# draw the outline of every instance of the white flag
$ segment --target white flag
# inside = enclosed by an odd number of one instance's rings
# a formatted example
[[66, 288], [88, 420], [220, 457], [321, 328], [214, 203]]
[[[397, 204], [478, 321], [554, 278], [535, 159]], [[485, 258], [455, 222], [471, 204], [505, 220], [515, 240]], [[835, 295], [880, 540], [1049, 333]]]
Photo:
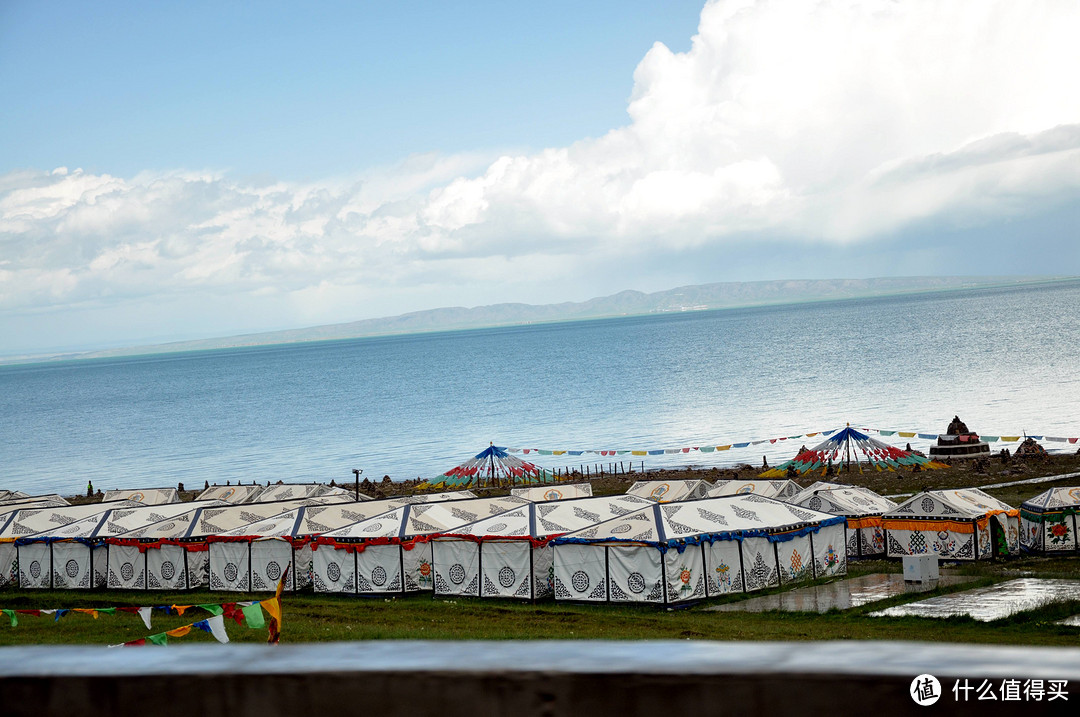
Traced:
[[220, 643], [228, 643], [229, 639], [225, 629], [223, 615], [216, 615], [206, 619], [212, 634]]
[[138, 609], [138, 613], [142, 619], [147, 629], [151, 629], [151, 617], [152, 607], [141, 607]]

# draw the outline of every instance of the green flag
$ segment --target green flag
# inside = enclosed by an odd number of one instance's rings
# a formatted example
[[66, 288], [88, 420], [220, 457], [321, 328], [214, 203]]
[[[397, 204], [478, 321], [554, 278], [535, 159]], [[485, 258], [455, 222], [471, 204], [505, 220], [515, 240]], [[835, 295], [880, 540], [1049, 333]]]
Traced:
[[224, 610], [220, 605], [212, 604], [200, 604], [195, 607], [200, 608], [209, 612], [213, 615], [219, 615], [223, 614]]
[[168, 644], [168, 636], [164, 633], [159, 633], [161, 634], [150, 635], [146, 637], [147, 643], [164, 646]]
[[9, 609], [5, 609], [1, 611], [10, 618], [12, 628], [18, 625], [18, 620], [17, 615], [14, 610]]
[[257, 602], [242, 608], [248, 628], [262, 628], [266, 625], [261, 604]]

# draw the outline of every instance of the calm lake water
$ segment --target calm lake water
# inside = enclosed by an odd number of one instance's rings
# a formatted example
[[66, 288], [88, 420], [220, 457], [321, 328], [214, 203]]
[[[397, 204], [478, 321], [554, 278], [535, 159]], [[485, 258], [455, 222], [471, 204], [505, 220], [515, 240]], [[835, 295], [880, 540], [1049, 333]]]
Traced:
[[[1080, 281], [1054, 285], [641, 317], [412, 336], [0, 367], [0, 488], [71, 494], [84, 490], [88, 478], [101, 489], [159, 487], [233, 481], [352, 481], [352, 468], [364, 468], [364, 477], [398, 479], [439, 474], [489, 445], [562, 450], [641, 450], [736, 443], [852, 426], [938, 433], [957, 413], [972, 429], [988, 435], [1029, 434], [1074, 437], [1080, 435]], [[725, 465], [782, 461], [817, 437], [715, 453], [646, 457], [645, 467], [688, 464]], [[589, 455], [534, 458], [547, 467], [612, 460]], [[911, 440], [924, 450], [929, 441]]]

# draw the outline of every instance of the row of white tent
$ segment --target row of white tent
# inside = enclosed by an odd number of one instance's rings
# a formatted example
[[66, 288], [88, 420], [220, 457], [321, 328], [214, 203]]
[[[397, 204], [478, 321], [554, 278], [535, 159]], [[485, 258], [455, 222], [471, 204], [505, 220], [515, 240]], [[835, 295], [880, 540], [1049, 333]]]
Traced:
[[[554, 593], [557, 599], [674, 602], [769, 586], [796, 579], [834, 574], [848, 557], [934, 553], [944, 558], [962, 560], [988, 557], [1000, 543], [1010, 551], [1018, 549], [1019, 512], [976, 489], [922, 493], [899, 505], [862, 488], [819, 483], [779, 501], [760, 495], [780, 480], [725, 485], [735, 495], [665, 503], [635, 495], [571, 498], [591, 493], [591, 486], [557, 485], [514, 490], [517, 495], [479, 499], [467, 492], [375, 501], [341, 502], [337, 495], [235, 505], [216, 500], [148, 506], [126, 500], [69, 507], [40, 497], [0, 507], [0, 584], [62, 588], [271, 590], [288, 567], [288, 589], [371, 594], [434, 590], [437, 594], [540, 598]], [[792, 522], [793, 510], [815, 519]], [[738, 517], [751, 514], [765, 521], [761, 523]]]

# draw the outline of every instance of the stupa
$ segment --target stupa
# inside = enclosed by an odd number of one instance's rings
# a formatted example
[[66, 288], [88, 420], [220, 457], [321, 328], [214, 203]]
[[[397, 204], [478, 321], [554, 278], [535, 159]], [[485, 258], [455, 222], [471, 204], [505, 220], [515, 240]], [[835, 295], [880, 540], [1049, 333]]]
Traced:
[[982, 442], [977, 434], [969, 430], [967, 426], [960, 420], [958, 416], [954, 416], [947, 429], [946, 434], [938, 436], [936, 444], [929, 448], [929, 457], [933, 460], [962, 459], [990, 456], [990, 447], [988, 443]]

